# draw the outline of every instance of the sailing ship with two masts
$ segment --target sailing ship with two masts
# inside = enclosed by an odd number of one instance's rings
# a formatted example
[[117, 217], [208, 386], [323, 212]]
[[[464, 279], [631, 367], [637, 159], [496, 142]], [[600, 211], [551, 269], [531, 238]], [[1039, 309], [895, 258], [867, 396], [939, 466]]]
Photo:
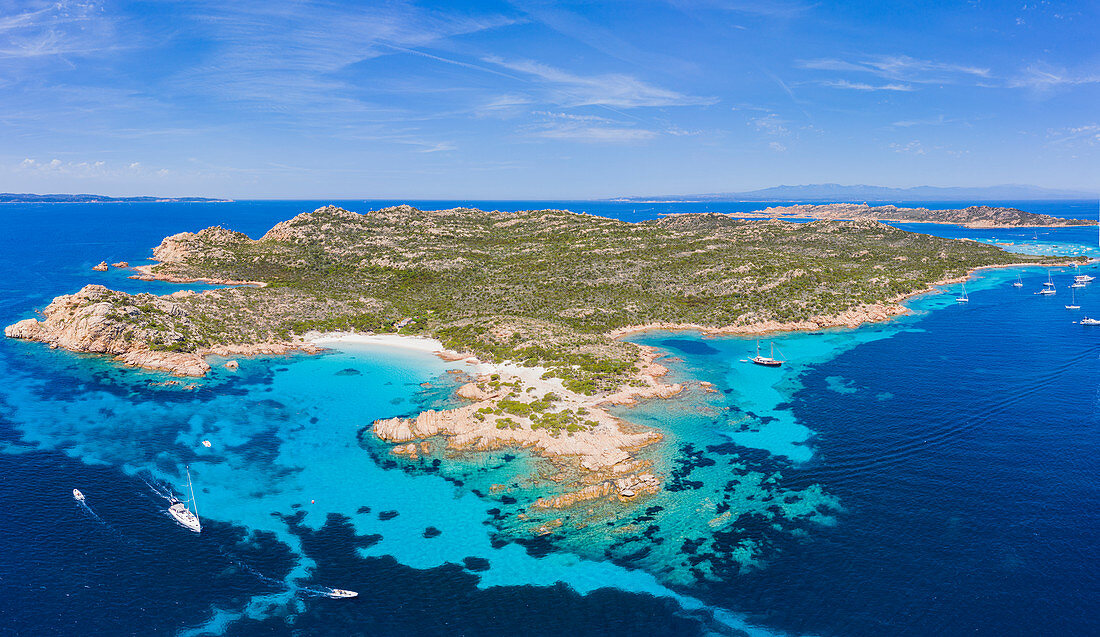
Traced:
[[780, 367], [785, 361], [775, 358], [775, 347], [774, 342], [770, 342], [770, 351], [769, 356], [762, 356], [760, 349], [760, 343], [758, 339], [756, 354], [750, 361], [755, 364], [768, 367]]

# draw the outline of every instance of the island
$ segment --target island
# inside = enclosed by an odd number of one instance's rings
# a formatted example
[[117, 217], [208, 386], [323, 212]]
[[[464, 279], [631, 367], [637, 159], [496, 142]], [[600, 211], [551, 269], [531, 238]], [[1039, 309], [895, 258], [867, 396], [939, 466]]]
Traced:
[[0, 203], [24, 204], [29, 203], [142, 203], [165, 202], [225, 202], [231, 200], [200, 197], [166, 197], [144, 196], [116, 197], [91, 194], [44, 194], [22, 193], [0, 193]]
[[258, 239], [219, 226], [168, 236], [152, 251], [157, 264], [139, 267], [135, 277], [234, 284], [202, 292], [184, 291], [163, 296], [125, 293], [94, 284], [55, 299], [40, 314], [6, 327], [5, 335], [80, 352], [110, 354], [124, 364], [198, 377], [211, 370], [210, 354], [226, 357], [321, 350], [317, 337], [325, 333], [353, 333], [376, 338], [417, 337], [446, 359], [474, 363], [476, 372], [456, 392], [466, 405], [373, 422], [365, 432], [393, 458], [413, 461], [436, 454], [524, 448], [554, 464], [561, 492], [531, 504], [536, 508], [560, 508], [595, 499], [637, 500], [661, 488], [663, 480], [637, 452], [663, 439], [660, 431], [617, 418], [613, 407], [644, 399], [673, 397], [684, 388], [666, 381], [658, 351], [621, 339], [626, 334], [651, 328], [700, 330], [706, 333], [748, 334], [859, 325], [905, 313], [901, 300], [945, 282], [964, 280], [974, 268], [1052, 262], [1050, 258], [1009, 253], [991, 245], [909, 232], [868, 219], [815, 221], [747, 220], [724, 214], [683, 214], [637, 224], [554, 209], [506, 212], [462, 208], [427, 211], [404, 205], [361, 214], [330, 205], [277, 224]]
[[734, 217], [747, 218], [767, 217], [772, 218], [800, 218], [891, 221], [898, 222], [954, 224], [972, 228], [1051, 227], [1098, 225], [1096, 220], [1058, 218], [1049, 215], [1032, 213], [1014, 208], [979, 205], [956, 209], [907, 208], [890, 205], [871, 206], [865, 203], [830, 203], [826, 204], [807, 204], [773, 207], [745, 213], [734, 213]]

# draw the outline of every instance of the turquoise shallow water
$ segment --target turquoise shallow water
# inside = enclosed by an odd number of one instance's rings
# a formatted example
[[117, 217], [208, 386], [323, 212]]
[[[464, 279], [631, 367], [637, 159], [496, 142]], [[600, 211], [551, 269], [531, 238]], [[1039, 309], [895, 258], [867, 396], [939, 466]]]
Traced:
[[[776, 371], [745, 363], [755, 340], [652, 332], [633, 338], [666, 351], [672, 378], [689, 385], [682, 397], [620, 409], [623, 418], [660, 428], [667, 438], [644, 453], [667, 478], [665, 491], [629, 509], [568, 512], [557, 532], [535, 537], [529, 528], [560, 516], [530, 511], [529, 501], [555, 487], [528, 482], [540, 463], [517, 451], [396, 463], [362, 431], [375, 419], [451, 404], [456, 366], [423, 353], [384, 347], [343, 346], [324, 355], [245, 359], [236, 373], [221, 369], [193, 386], [159, 385], [163, 377], [28, 343], [0, 340], [0, 508], [20, 525], [0, 526], [0, 615], [21, 633], [191, 634], [349, 633], [368, 625], [378, 634], [614, 633], [895, 634], [1031, 634], [1051, 626], [1066, 634], [1094, 633], [1097, 581], [1087, 565], [1096, 554], [1096, 468], [1097, 342], [1063, 306], [1066, 299], [1033, 296], [1047, 271], [1025, 268], [1023, 291], [1008, 286], [1018, 271], [986, 271], [968, 284], [971, 304], [956, 305], [953, 292], [914, 300], [912, 316], [857, 330], [776, 336], [788, 364]], [[15, 219], [0, 262], [7, 288], [0, 305], [6, 323], [93, 279], [121, 289], [174, 291], [177, 287], [87, 272], [100, 258], [138, 260], [160, 237], [182, 229], [176, 217], [133, 207], [51, 208], [58, 233], [47, 247], [39, 238], [40, 218]], [[188, 228], [219, 222], [255, 233], [310, 205], [247, 203], [238, 208], [189, 206]], [[184, 465], [190, 465], [206, 529], [193, 537], [162, 516], [164, 502], [149, 485], [180, 489]], [[1088, 252], [1095, 229], [1044, 232], [1042, 243]], [[364, 592], [355, 602], [335, 602], [320, 595], [330, 585]], [[1001, 242], [1020, 239], [940, 226], [927, 230]], [[1100, 309], [1092, 288], [1078, 296], [1084, 313]], [[75, 486], [87, 493], [89, 509], [77, 507], [68, 492]], [[123, 240], [104, 230], [122, 223], [132, 230]], [[1071, 273], [1052, 274], [1062, 288]]]

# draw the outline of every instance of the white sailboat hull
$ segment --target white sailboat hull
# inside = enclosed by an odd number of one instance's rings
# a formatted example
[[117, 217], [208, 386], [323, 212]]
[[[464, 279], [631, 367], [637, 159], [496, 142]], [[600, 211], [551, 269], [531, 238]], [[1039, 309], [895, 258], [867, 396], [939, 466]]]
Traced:
[[173, 519], [182, 526], [196, 533], [201, 533], [201, 524], [197, 516], [189, 510], [182, 502], [176, 501], [169, 507], [168, 512]]

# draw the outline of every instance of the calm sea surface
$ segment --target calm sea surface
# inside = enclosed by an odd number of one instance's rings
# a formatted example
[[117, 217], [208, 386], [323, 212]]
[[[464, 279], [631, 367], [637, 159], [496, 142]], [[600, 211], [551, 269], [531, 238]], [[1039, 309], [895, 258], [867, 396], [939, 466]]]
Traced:
[[[1100, 382], [1100, 330], [1075, 323], [1084, 315], [1100, 317], [1100, 270], [1086, 266], [1099, 280], [1077, 294], [1080, 311], [1066, 310], [1073, 271], [1053, 271], [1057, 296], [1033, 295], [1049, 274], [1038, 268], [983, 273], [968, 285], [970, 304], [955, 304], [955, 290], [911, 301], [913, 314], [888, 324], [775, 338], [789, 364], [776, 371], [744, 363], [756, 341], [681, 333], [647, 333], [633, 339], [666, 350], [674, 379], [694, 382], [682, 397], [622, 409], [622, 417], [661, 428], [667, 440], [646, 453], [669, 478], [664, 491], [635, 509], [610, 512], [613, 525], [533, 538], [519, 516], [537, 492], [526, 486], [498, 495], [487, 487], [517, 481], [539, 463], [519, 451], [398, 467], [362, 431], [375, 419], [451, 405], [455, 366], [425, 354], [385, 347], [345, 346], [322, 355], [243, 360], [236, 374], [220, 369], [190, 387], [160, 384], [164, 377], [35, 344], [0, 340], [0, 634], [322, 634], [421, 635], [425, 634], [1100, 635]], [[130, 281], [123, 272], [92, 273], [99, 260], [144, 262], [163, 236], [219, 224], [257, 236], [279, 221], [329, 202], [0, 205], [0, 324], [31, 316], [53, 297], [95, 282], [128, 291], [170, 292], [187, 286]], [[901, 224], [906, 229], [1000, 244], [1011, 251], [1099, 255], [1096, 228], [980, 231], [941, 225]], [[491, 209], [563, 208], [637, 222], [670, 212], [751, 211], [757, 203], [459, 202], [408, 202], [426, 209], [463, 205]], [[181, 490], [190, 465], [205, 531], [194, 536], [165, 517], [163, 493]], [[1097, 202], [1008, 202], [1026, 210], [1068, 217], [1094, 217]], [[360, 591], [354, 601], [325, 598], [329, 586]], [[333, 202], [360, 212], [402, 202]], [[72, 500], [73, 487], [86, 493], [86, 506]]]

